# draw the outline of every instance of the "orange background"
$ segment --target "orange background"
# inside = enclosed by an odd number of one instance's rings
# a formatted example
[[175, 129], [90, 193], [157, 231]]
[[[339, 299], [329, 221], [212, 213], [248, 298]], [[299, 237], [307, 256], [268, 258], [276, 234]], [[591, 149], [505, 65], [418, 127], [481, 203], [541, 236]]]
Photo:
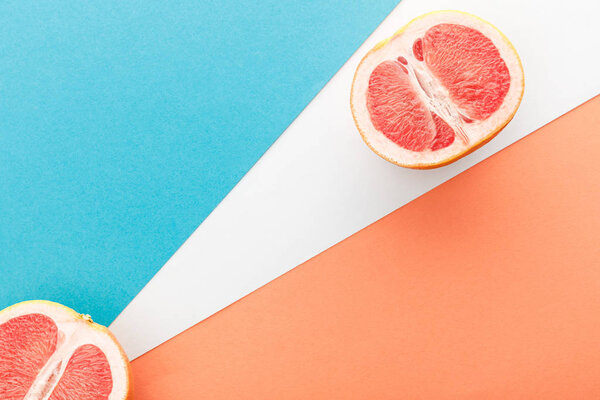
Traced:
[[400, 209], [171, 340], [133, 362], [136, 399], [438, 399], [600, 399], [600, 97], [596, 98]]

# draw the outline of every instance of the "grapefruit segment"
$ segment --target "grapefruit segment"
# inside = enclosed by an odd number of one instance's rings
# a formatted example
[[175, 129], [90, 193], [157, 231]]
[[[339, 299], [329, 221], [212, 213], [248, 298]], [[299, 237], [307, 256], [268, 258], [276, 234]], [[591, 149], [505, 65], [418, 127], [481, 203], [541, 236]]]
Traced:
[[448, 91], [450, 97], [459, 108], [469, 117], [475, 119], [486, 119], [499, 108], [507, 93], [510, 85], [510, 74], [507, 67], [498, 50], [491, 40], [475, 29], [457, 24], [438, 24], [427, 30], [423, 40], [423, 53], [424, 61], [433, 74]]
[[17, 304], [0, 312], [0, 399], [7, 400], [122, 400], [129, 399], [131, 395], [130, 373], [128, 360], [120, 346], [107, 328], [92, 322], [90, 318], [56, 303], [41, 301], [31, 301]]
[[452, 144], [455, 138], [455, 134], [452, 128], [441, 118], [436, 114], [432, 113], [433, 120], [435, 124], [436, 132], [431, 148], [432, 151], [438, 150], [446, 147]]
[[421, 38], [417, 38], [413, 44], [412, 50], [415, 57], [418, 61], [422, 61], [424, 60], [423, 55], [423, 43]]
[[374, 126], [394, 143], [413, 151], [422, 151], [430, 146], [435, 136], [435, 126], [429, 111], [412, 86], [406, 68], [398, 61], [384, 61], [376, 67], [370, 77], [368, 89], [367, 104]]
[[38, 373], [46, 363], [56, 349], [57, 337], [57, 327], [53, 320], [42, 314], [29, 314], [13, 318], [0, 326], [0, 398], [6, 400], [22, 400], [32, 385]]
[[100, 400], [108, 399], [112, 389], [112, 378], [109, 364], [107, 358], [100, 348], [94, 345], [86, 344], [77, 348], [71, 357], [61, 378], [49, 399], [52, 400], [67, 400], [75, 398], [81, 400]]
[[457, 11], [439, 11], [422, 16], [412, 21], [389, 39], [376, 46], [362, 59], [355, 73], [351, 93], [351, 109], [356, 126], [369, 147], [385, 159], [401, 166], [413, 168], [432, 168], [445, 165], [469, 153], [493, 138], [513, 117], [521, 101], [524, 87], [523, 72], [519, 57], [510, 42], [493, 26], [475, 16]]

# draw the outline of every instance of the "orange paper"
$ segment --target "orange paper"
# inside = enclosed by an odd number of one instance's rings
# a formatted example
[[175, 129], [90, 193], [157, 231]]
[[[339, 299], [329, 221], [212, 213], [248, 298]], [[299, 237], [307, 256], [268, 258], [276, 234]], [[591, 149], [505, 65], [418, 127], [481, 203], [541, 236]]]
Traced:
[[196, 399], [463, 399], [557, 399], [600, 399], [600, 96], [592, 100], [398, 210], [164, 344], [132, 362], [137, 400]]

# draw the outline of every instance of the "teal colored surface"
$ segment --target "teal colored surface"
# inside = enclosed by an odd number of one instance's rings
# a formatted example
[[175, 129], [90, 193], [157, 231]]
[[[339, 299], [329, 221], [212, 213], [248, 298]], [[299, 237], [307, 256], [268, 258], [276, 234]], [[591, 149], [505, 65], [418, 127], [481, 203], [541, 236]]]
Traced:
[[0, 2], [0, 292], [0, 309], [18, 301], [39, 298], [57, 301], [94, 316], [99, 323], [109, 324], [269, 147], [349, 57], [394, 7], [398, 0], [300, 1], [273, 0], [173, 1], [132, 0], [68, 1], [13, 0]]

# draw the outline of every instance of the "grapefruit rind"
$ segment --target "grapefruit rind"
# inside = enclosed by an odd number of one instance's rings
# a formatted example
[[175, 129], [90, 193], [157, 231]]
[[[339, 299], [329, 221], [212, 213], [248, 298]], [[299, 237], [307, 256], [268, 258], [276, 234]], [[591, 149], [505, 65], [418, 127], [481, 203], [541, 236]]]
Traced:
[[[33, 300], [18, 303], [0, 311], [0, 325], [12, 319], [23, 315], [39, 313], [50, 317], [67, 338], [71, 336], [72, 340], [68, 343], [73, 351], [80, 345], [87, 344], [93, 344], [100, 348], [105, 354], [109, 362], [113, 379], [113, 387], [108, 400], [131, 400], [133, 396], [131, 372], [127, 356], [112, 333], [105, 327], [92, 321], [87, 315], [80, 314], [72, 309], [55, 302], [43, 300]], [[81, 329], [85, 331], [84, 335], [71, 335]]]
[[[521, 102], [524, 90], [524, 73], [520, 58], [514, 47], [507, 37], [493, 25], [477, 16], [465, 12], [452, 10], [429, 12], [413, 19], [390, 37], [379, 42], [362, 58], [355, 72], [351, 89], [350, 104], [355, 124], [363, 140], [371, 150], [384, 159], [402, 167], [417, 169], [431, 169], [447, 165], [471, 153], [493, 139], [513, 118]], [[424, 34], [428, 28], [440, 23], [456, 23], [477, 29], [490, 39], [498, 49], [509, 70], [511, 78], [509, 91], [501, 107], [485, 120], [476, 122], [468, 127], [470, 142], [466, 144], [458, 139], [451, 145], [443, 149], [434, 151], [415, 152], [402, 148], [390, 140], [373, 126], [366, 104], [366, 93], [370, 74], [377, 65], [386, 60], [400, 56], [411, 57], [413, 53], [408, 51], [414, 40]]]

